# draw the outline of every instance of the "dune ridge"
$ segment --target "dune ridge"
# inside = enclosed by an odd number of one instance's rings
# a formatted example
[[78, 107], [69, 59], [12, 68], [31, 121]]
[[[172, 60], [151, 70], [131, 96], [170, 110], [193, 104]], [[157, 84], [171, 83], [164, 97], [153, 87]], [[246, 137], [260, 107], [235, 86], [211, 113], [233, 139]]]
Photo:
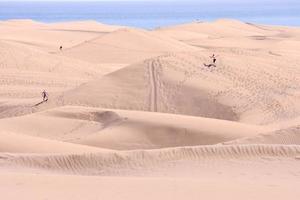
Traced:
[[[262, 127], [233, 122], [229, 121], [169, 114], [135, 111], [98, 109], [90, 107], [67, 106], [48, 110], [21, 117], [9, 118], [0, 120], [0, 125], [3, 131], [55, 140], [105, 148], [122, 150], [139, 149], [151, 149], [181, 146], [190, 146], [216, 144], [241, 138], [248, 137], [272, 130], [267, 127]], [[213, 124], [218, 124], [219, 128], [212, 128]], [[174, 124], [174, 121], [181, 121], [181, 124]], [[16, 122], [18, 126], [14, 126]]]
[[144, 151], [137, 151], [117, 153], [115, 152], [111, 153], [89, 154], [81, 155], [77, 154], [71, 155], [19, 155], [1, 154], [2, 166], [5, 165], [21, 166], [27, 168], [39, 169], [46, 170], [63, 171], [71, 173], [89, 175], [97, 175], [97, 173], [104, 175], [107, 171], [111, 173], [124, 170], [129, 169], [131, 170], [143, 168], [152, 168], [170, 162], [173, 164], [179, 161], [181, 162], [186, 160], [193, 161], [227, 159], [247, 159], [248, 161], [252, 159], [264, 159], [265, 156], [268, 159], [275, 159], [286, 158], [299, 159], [300, 153], [300, 148], [296, 145], [243, 145], [237, 145], [231, 146], [211, 146], [189, 147], [184, 147], [171, 149]]

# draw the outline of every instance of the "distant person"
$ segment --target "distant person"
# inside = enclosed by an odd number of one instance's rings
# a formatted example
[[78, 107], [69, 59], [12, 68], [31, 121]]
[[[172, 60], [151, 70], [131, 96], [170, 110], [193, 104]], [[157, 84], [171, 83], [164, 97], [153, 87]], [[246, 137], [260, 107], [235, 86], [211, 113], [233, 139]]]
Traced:
[[210, 64], [205, 64], [204, 62], [204, 66], [209, 68], [212, 67], [216, 67], [216, 63], [217, 59], [216, 61], [216, 56], [214, 53], [213, 55], [209, 57], [212, 59], [212, 63]]
[[59, 51], [62, 51], [63, 47], [61, 45], [59, 49], [61, 50]]
[[209, 58], [212, 58], [213, 62], [214, 65], [216, 62], [216, 55], [214, 54]]
[[44, 90], [42, 93], [43, 102], [44, 101], [48, 101], [48, 93]]

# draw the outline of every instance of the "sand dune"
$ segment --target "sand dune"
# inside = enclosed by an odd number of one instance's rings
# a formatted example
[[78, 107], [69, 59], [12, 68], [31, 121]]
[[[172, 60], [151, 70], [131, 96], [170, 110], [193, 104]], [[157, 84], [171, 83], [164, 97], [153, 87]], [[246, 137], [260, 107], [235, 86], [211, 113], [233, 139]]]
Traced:
[[[0, 34], [0, 103], [0, 117], [11, 117], [35, 112], [34, 105], [41, 101], [41, 93], [45, 88], [52, 98], [62, 92], [106, 74], [124, 67], [122, 64], [108, 64], [104, 63], [95, 65], [75, 58], [69, 58], [62, 55], [61, 52], [58, 54], [48, 53], [36, 46], [28, 44], [22, 37], [24, 36], [19, 34], [19, 39], [24, 42], [21, 42], [2, 39], [2, 28]], [[28, 26], [27, 23], [35, 23], [24, 21], [25, 25], [15, 25], [13, 27], [19, 28], [25, 26], [30, 30], [35, 28]], [[30, 34], [31, 39], [36, 39], [35, 36]], [[7, 22], [12, 27], [11, 22]], [[17, 24], [17, 22], [12, 23]]]
[[[300, 144], [299, 134], [300, 114], [300, 57], [300, 28], [260, 25], [226, 19], [213, 22], [198, 22], [162, 28], [153, 31], [103, 24], [93, 21], [52, 23], [48, 24], [27, 20], [0, 21], [0, 187], [1, 197], [7, 199], [186, 199], [298, 199]], [[48, 90], [49, 98], [48, 102], [41, 102], [42, 89]], [[212, 63], [211, 54], [217, 55], [216, 64]]]
[[264, 124], [273, 123], [299, 116], [300, 112], [298, 103], [299, 89], [296, 83], [300, 81], [300, 70], [297, 66], [299, 60], [275, 56], [268, 53], [260, 51], [226, 49], [213, 52], [219, 55], [217, 67], [208, 68], [202, 65], [210, 62], [209, 52], [187, 53], [173, 53], [146, 60], [140, 63], [132, 65], [107, 75], [97, 80], [86, 83], [73, 90], [66, 92], [62, 97], [65, 104], [93, 106], [122, 109], [152, 111], [214, 118], [256, 124]]
[[186, 36], [183, 34], [176, 34], [175, 35], [176, 31], [180, 31], [188, 33], [194, 33], [196, 37], [198, 33], [199, 36], [206, 37], [206, 39], [212, 38], [231, 37], [251, 36], [255, 35], [259, 36], [260, 35], [262, 36], [266, 34], [272, 34], [273, 30], [266, 27], [252, 24], [248, 24], [237, 20], [227, 19], [223, 19], [212, 22], [196, 22], [187, 24], [179, 25], [157, 29], [157, 31], [161, 31], [167, 33], [165, 34], [170, 34], [178, 39], [184, 39], [179, 37]]
[[59, 23], [46, 24], [37, 22], [30, 20], [10, 20], [8, 21], [0, 22], [0, 39], [5, 40], [13, 41], [29, 45], [34, 47], [45, 51], [54, 53], [59, 52], [59, 48], [61, 45], [65, 48], [68, 48], [99, 36], [116, 30], [122, 27], [114, 26], [106, 25], [98, 23], [91, 21], [81, 22]]
[[[235, 114], [231, 108], [216, 101], [212, 100], [205, 90], [205, 80], [201, 76], [206, 76], [212, 73], [205, 68], [200, 63], [205, 61], [203, 56], [195, 58], [198, 59], [189, 65], [189, 61], [185, 61], [184, 55], [180, 56], [176, 54], [175, 56], [169, 55], [158, 57], [153, 59], [145, 60], [144, 62], [127, 67], [96, 80], [82, 85], [75, 89], [64, 93], [62, 97], [65, 104], [71, 104], [112, 108], [134, 110], [140, 110], [156, 112], [161, 112], [192, 115], [229, 120], [237, 120], [236, 112]], [[194, 82], [194, 75], [198, 79]]]
[[[205, 48], [210, 48], [230, 47], [252, 49], [273, 49], [275, 44], [279, 46], [281, 42], [291, 39], [296, 38], [299, 42], [299, 29], [286, 27], [260, 25], [248, 23], [241, 22], [236, 20], [224, 19], [222, 20], [218, 20], [214, 22], [196, 22], [188, 24], [179, 25], [171, 27], [167, 27], [156, 30], [156, 32], [166, 35], [179, 40], [188, 44], [194, 46]], [[282, 48], [286, 45], [281, 45]]]
[[[234, 122], [211, 119], [166, 114], [145, 112], [118, 110], [107, 110], [83, 107], [63, 107], [25, 116], [0, 120], [0, 125], [3, 131], [10, 132], [55, 140], [105, 148], [126, 150], [131, 149], [153, 149], [180, 146], [189, 146], [215, 144], [241, 138], [254, 136], [263, 132], [267, 132], [269, 128], [247, 125]], [[218, 128], [215, 128], [213, 124], [218, 124]], [[180, 124], [174, 123], [181, 120]], [[18, 126], [13, 125], [18, 123]]]
[[226, 142], [223, 144], [278, 144], [295, 145], [299, 145], [300, 143], [300, 126], [295, 126], [297, 127], [293, 127], [285, 129], [275, 131], [270, 133], [266, 133], [258, 136], [247, 138], [240, 139], [226, 143]]
[[7, 133], [1, 131], [0, 136], [1, 140], [0, 141], [0, 152], [3, 153], [59, 153], [74, 153], [91, 152], [95, 152], [99, 151], [99, 149], [86, 146], [82, 145], [78, 145], [56, 141], [38, 138], [36, 137], [26, 136], [21, 134]]
[[[226, 145], [214, 146], [182, 147], [178, 148], [165, 149], [146, 151], [112, 152], [107, 151], [91, 154], [54, 154], [50, 155], [28, 154], [21, 154], [17, 155], [11, 154], [1, 154], [0, 167], [21, 167], [25, 169], [31, 169], [56, 172], [57, 173], [62, 172], [70, 174], [91, 175], [100, 175], [104, 176], [119, 175], [124, 176], [129, 175], [150, 174], [162, 176], [174, 175], [181, 176], [186, 176], [190, 173], [190, 176], [197, 176], [197, 172], [201, 174], [201, 170], [197, 166], [210, 165], [214, 163], [224, 163], [228, 162], [228, 165], [234, 166], [234, 160], [238, 161], [238, 165], [248, 162], [252, 164], [256, 163], [258, 164], [266, 160], [278, 161], [283, 160], [292, 162], [298, 160], [300, 155], [300, 150], [299, 146], [271, 145], [236, 145], [232, 146]], [[179, 172], [177, 167], [185, 169]], [[294, 165], [299, 167], [299, 163], [294, 163]], [[190, 163], [186, 167], [184, 164]], [[188, 170], [193, 170], [192, 173]]]
[[144, 59], [160, 55], [166, 52], [189, 51], [195, 51], [200, 49], [190, 46], [173, 39], [157, 34], [147, 31], [130, 28], [121, 29], [95, 38], [86, 42], [73, 47], [67, 50], [64, 54], [70, 57], [74, 57], [79, 58], [86, 61], [94, 63], [131, 63], [144, 60]]
[[95, 66], [81, 61], [64, 57], [60, 55], [51, 55], [27, 46], [13, 42], [0, 42], [0, 58], [1, 88], [0, 97], [36, 97], [44, 87], [52, 93], [56, 93], [61, 92], [79, 85], [80, 84], [96, 77], [99, 77], [107, 71], [101, 72], [101, 68]]

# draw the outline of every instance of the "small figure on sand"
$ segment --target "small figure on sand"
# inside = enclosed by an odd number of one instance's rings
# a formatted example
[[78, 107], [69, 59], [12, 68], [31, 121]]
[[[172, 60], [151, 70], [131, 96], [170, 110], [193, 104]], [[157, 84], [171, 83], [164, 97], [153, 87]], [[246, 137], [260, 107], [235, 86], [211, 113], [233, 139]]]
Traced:
[[43, 89], [42, 96], [43, 100], [40, 102], [34, 105], [34, 106], [38, 106], [48, 101], [48, 94], [45, 89], [44, 91]]
[[216, 57], [214, 53], [210, 58], [212, 58], [214, 65], [216, 62]]
[[59, 49], [61, 50], [59, 51], [62, 51], [63, 47], [61, 45]]
[[42, 93], [43, 102], [46, 101], [48, 101], [48, 94], [44, 89]]
[[204, 66], [207, 67], [216, 67], [216, 60], [217, 62], [216, 56], [214, 53], [213, 55], [209, 57], [212, 59], [212, 63], [210, 64], [205, 64], [204, 62]]

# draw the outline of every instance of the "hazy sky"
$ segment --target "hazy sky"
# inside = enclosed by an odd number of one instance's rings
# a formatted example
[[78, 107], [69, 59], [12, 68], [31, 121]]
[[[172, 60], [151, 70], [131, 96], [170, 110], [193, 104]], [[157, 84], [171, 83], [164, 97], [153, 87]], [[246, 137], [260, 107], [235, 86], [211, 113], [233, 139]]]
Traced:
[[4, 1], [8, 2], [13, 1], [38, 1], [42, 2], [53, 1], [58, 1], [56, 2], [63, 1], [83, 1], [81, 2], [88, 1], [142, 1], [169, 1], [186, 2], [186, 1], [193, 2], [202, 2], [206, 3], [211, 2], [234, 2], [238, 3], [247, 2], [258, 2], [263, 3], [261, 2], [280, 3], [285, 4], [290, 2], [297, 3], [300, 1], [298, 0], [0, 0], [0, 1]]
[[209, 4], [216, 3], [224, 4], [224, 3], [251, 4], [263, 5], [264, 4], [277, 4], [286, 6], [291, 7], [289, 6], [293, 7], [293, 5], [298, 5], [300, 4], [300, 0], [0, 0], [0, 2], [52, 2], [73, 2], [98, 2], [104, 1], [109, 2], [124, 2], [128, 1], [139, 2], [145, 2], [145, 1], [149, 2], [153, 1], [160, 2], [178, 2], [182, 3], [189, 2], [193, 2]]

